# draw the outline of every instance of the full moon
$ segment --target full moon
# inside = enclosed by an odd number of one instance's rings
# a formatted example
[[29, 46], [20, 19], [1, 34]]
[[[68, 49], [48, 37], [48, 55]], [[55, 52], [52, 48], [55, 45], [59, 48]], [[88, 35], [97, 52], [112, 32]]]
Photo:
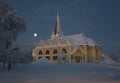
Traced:
[[34, 37], [37, 37], [37, 33], [34, 33]]

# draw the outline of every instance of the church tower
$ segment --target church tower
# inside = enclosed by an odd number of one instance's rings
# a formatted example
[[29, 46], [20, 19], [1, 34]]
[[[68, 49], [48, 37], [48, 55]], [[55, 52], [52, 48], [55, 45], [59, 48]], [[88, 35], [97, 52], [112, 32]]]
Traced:
[[61, 29], [60, 23], [59, 14], [57, 13], [56, 23], [54, 29], [52, 33], [51, 38], [55, 38], [63, 36], [63, 33]]

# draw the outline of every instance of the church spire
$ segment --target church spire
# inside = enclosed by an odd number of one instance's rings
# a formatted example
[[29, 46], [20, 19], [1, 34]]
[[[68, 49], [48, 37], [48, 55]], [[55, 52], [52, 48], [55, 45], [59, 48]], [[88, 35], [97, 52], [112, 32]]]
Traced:
[[57, 12], [56, 24], [55, 25], [53, 32], [51, 36], [51, 38], [57, 37], [61, 37], [63, 34], [62, 30], [61, 29], [59, 16], [59, 13]]

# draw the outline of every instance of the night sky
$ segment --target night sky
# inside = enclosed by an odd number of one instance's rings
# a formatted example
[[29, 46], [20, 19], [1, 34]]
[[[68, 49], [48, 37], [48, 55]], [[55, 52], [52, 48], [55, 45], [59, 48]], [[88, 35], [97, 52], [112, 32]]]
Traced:
[[[56, 17], [57, 10], [59, 9], [60, 20], [61, 24], [62, 30], [64, 33], [64, 35], [68, 35], [77, 34], [81, 33], [81, 29], [82, 29], [84, 34], [88, 37], [90, 37], [102, 46], [102, 52], [106, 54], [114, 54], [119, 56], [120, 57], [120, 14], [120, 0], [10, 0], [12, 6], [16, 9], [17, 13], [25, 19], [27, 26], [27, 27], [26, 31], [19, 35], [18, 40], [21, 44], [27, 48], [28, 47], [32, 45], [30, 44], [37, 42], [41, 39], [45, 40], [50, 37], [51, 34], [55, 25]], [[38, 37], [35, 38], [33, 35], [34, 33], [38, 33]]]

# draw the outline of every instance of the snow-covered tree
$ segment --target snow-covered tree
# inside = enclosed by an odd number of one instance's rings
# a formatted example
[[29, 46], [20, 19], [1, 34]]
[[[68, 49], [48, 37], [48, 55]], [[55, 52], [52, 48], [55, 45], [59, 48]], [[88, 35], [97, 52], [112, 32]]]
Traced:
[[117, 56], [113, 54], [112, 54], [107, 57], [117, 62], [119, 61]]
[[10, 6], [9, 1], [7, 0], [0, 0], [0, 45], [1, 43], [0, 50], [0, 61], [4, 62], [3, 63], [3, 65], [6, 61], [9, 65], [8, 68], [11, 64], [11, 54], [12, 48], [11, 49], [12, 45], [12, 44], [16, 39], [16, 38], [20, 32], [25, 30], [26, 26], [23, 18], [17, 15], [16, 10]]
[[12, 49], [11, 54], [11, 58], [12, 56], [11, 61], [13, 63], [28, 63], [32, 61], [32, 49], [24, 50], [23, 51], [19, 45], [15, 45]]

